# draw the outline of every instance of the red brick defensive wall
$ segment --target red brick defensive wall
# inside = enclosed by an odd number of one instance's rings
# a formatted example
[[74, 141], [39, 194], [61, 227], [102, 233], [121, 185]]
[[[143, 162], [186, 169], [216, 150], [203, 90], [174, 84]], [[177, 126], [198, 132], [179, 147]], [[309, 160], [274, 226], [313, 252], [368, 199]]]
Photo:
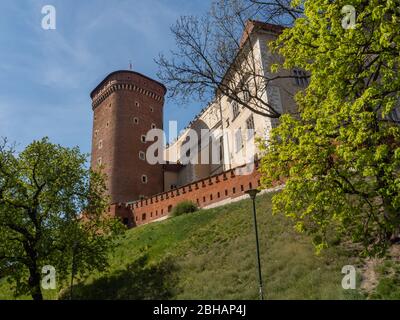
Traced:
[[146, 224], [169, 215], [174, 207], [179, 203], [185, 200], [189, 200], [195, 203], [201, 208], [209, 206], [228, 199], [233, 199], [244, 195], [245, 191], [260, 187], [260, 174], [258, 171], [258, 163], [256, 163], [255, 168], [251, 174], [245, 175], [239, 175], [235, 174], [236, 170], [232, 169], [199, 181], [165, 192], [155, 195], [145, 199], [126, 204], [115, 204], [110, 206], [109, 211], [110, 213], [123, 219], [124, 223], [130, 227]]

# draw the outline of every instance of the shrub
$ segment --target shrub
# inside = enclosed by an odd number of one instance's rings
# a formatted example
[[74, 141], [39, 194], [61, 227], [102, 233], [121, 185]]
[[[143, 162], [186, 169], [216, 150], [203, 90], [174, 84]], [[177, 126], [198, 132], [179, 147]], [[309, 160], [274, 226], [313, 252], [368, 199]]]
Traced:
[[190, 213], [197, 211], [198, 209], [197, 205], [191, 201], [187, 200], [179, 203], [173, 208], [172, 212], [172, 216], [179, 216], [183, 214]]

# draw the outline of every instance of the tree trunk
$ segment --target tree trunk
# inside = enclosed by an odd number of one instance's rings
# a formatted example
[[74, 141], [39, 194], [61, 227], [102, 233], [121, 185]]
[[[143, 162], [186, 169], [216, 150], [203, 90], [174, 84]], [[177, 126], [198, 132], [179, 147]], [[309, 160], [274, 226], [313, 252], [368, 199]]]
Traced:
[[30, 275], [28, 283], [31, 291], [31, 295], [34, 301], [35, 300], [43, 300], [43, 296], [41, 290], [41, 276], [38, 271], [36, 266], [34, 267], [29, 269]]

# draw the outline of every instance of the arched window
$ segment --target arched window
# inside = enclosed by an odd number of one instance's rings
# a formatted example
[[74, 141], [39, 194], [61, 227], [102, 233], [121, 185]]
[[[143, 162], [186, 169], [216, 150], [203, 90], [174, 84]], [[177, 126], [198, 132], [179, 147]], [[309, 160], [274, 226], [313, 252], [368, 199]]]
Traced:
[[238, 116], [240, 112], [239, 105], [236, 101], [232, 101], [231, 104], [232, 112], [233, 116], [233, 120], [234, 119]]
[[295, 83], [297, 86], [306, 87], [308, 84], [308, 77], [306, 72], [302, 70], [298, 69], [294, 69], [293, 72], [294, 77], [295, 81]]

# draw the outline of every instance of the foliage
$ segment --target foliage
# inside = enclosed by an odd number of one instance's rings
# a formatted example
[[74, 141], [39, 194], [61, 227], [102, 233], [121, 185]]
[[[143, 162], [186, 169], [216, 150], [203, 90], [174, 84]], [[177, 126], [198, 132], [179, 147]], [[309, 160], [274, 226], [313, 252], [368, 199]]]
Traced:
[[[312, 234], [318, 250], [327, 246], [326, 233], [329, 228], [334, 228], [337, 235], [349, 235], [354, 242], [361, 242], [367, 255], [383, 254], [390, 244], [390, 240], [397, 235], [399, 226], [400, 190], [399, 170], [400, 158], [400, 131], [398, 113], [400, 89], [399, 63], [400, 37], [400, 14], [398, 1], [355, 0], [347, 1], [306, 0], [295, 2], [305, 8], [304, 17], [297, 19], [293, 28], [287, 29], [272, 46], [285, 58], [281, 66], [273, 66], [272, 70], [302, 68], [311, 74], [309, 88], [297, 94], [296, 99], [301, 113], [299, 117], [285, 115], [280, 118], [280, 125], [273, 131], [270, 139], [262, 147], [265, 154], [262, 161], [263, 186], [270, 185], [273, 180], [286, 179], [286, 186], [283, 192], [274, 197], [274, 212], [282, 212], [295, 220], [297, 229]], [[346, 5], [353, 5], [357, 13], [356, 27], [352, 29], [343, 29], [341, 9]]]
[[[257, 262], [251, 200], [244, 200], [221, 207], [205, 210], [145, 225], [127, 231], [125, 237], [118, 240], [115, 248], [110, 254], [110, 266], [107, 272], [95, 272], [87, 279], [74, 287], [74, 299], [104, 298], [109, 299], [124, 299], [133, 298], [148, 299], [154, 297], [173, 299], [258, 299]], [[281, 215], [271, 215], [271, 194], [259, 195], [256, 200], [258, 219], [262, 273], [264, 281], [266, 299], [358, 299], [363, 297], [355, 290], [343, 290], [341, 286], [343, 266], [349, 264], [358, 265], [357, 252], [349, 251], [335, 245], [316, 256], [309, 238], [294, 231], [292, 222]], [[0, 299], [9, 298], [5, 285], [0, 282]], [[154, 274], [155, 270], [160, 273], [153, 280], [145, 273]], [[143, 256], [148, 257], [144, 263]]]
[[[148, 255], [144, 254], [138, 257], [135, 261], [129, 264], [125, 268], [114, 273], [109, 277], [105, 277], [94, 280], [89, 286], [83, 282], [73, 287], [73, 300], [165, 300], [169, 299], [173, 296], [176, 279], [172, 275], [176, 268], [173, 259], [169, 257], [164, 258], [161, 262], [148, 263]], [[65, 293], [60, 299], [68, 299], [71, 297]]]
[[396, 258], [390, 257], [378, 266], [374, 271], [377, 273], [379, 282], [377, 286], [370, 296], [369, 298], [374, 299], [396, 300], [400, 300], [400, 267]]
[[197, 211], [198, 209], [197, 205], [191, 201], [187, 200], [179, 203], [173, 208], [172, 212], [172, 216], [179, 216], [183, 214], [190, 213]]
[[74, 273], [79, 277], [94, 269], [103, 270], [107, 267], [107, 251], [111, 244], [111, 239], [121, 230], [118, 222], [103, 215], [108, 199], [104, 196], [105, 186], [103, 174], [86, 169], [86, 156], [80, 153], [78, 148], [71, 149], [50, 143], [48, 138], [29, 144], [19, 155], [5, 140], [0, 147], [0, 274], [15, 285], [15, 295], [29, 294], [35, 299], [43, 299], [41, 288], [42, 266], [49, 265], [55, 267], [59, 287], [72, 269], [72, 256], [74, 256]]

